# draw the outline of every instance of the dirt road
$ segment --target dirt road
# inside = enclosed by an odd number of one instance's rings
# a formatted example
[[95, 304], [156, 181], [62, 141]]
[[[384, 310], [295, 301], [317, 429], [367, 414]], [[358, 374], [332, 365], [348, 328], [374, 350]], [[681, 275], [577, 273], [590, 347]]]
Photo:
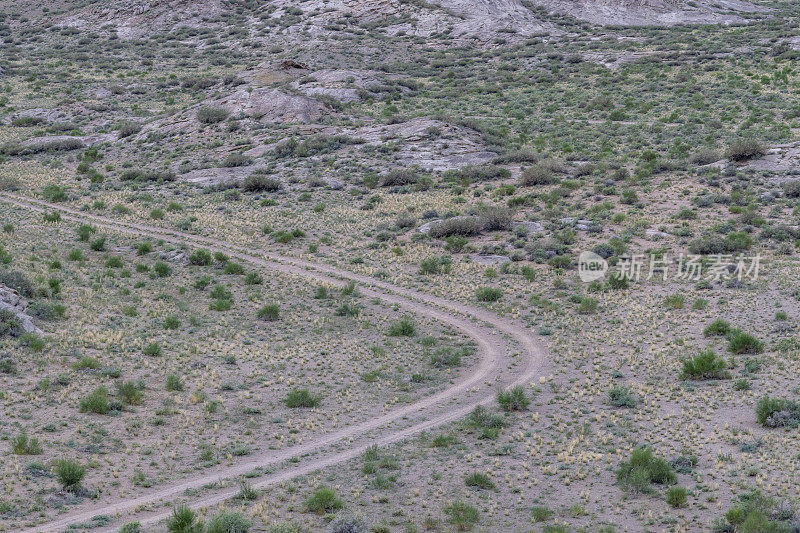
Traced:
[[106, 217], [88, 214], [76, 209], [2, 191], [0, 202], [39, 212], [60, 211], [63, 220], [92, 224], [107, 231], [159, 239], [178, 245], [195, 246], [222, 252], [232, 257], [269, 270], [293, 274], [337, 286], [356, 281], [362, 294], [401, 307], [407, 312], [426, 316], [455, 327], [473, 339], [478, 347], [479, 363], [444, 390], [375, 418], [326, 434], [307, 442], [281, 450], [264, 452], [231, 465], [208, 470], [200, 475], [155, 488], [132, 498], [80, 504], [56, 520], [25, 530], [31, 532], [63, 531], [71, 524], [90, 521], [97, 514], [113, 517], [113, 526], [105, 526], [97, 531], [115, 531], [123, 523], [134, 520], [151, 527], [168, 516], [175, 501], [180, 500], [187, 490], [204, 488], [205, 495], [185, 502], [193, 508], [208, 507], [224, 501], [237, 493], [236, 477], [260, 468], [268, 468], [270, 473], [250, 480], [253, 488], [264, 488], [356, 457], [371, 445], [385, 446], [464, 417], [477, 405], [492, 403], [497, 388], [532, 382], [547, 353], [533, 334], [524, 327], [479, 308], [394, 285], [330, 265], [258, 250], [250, 250], [219, 240], [154, 226], [119, 221]]

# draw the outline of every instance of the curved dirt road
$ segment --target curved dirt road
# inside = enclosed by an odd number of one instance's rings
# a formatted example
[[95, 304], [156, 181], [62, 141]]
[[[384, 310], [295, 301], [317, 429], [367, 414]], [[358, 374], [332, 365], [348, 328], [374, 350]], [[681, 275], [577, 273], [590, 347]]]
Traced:
[[[263, 488], [358, 456], [370, 445], [385, 446], [466, 416], [476, 405], [492, 403], [497, 387], [530, 383], [547, 353], [528, 330], [485, 310], [394, 285], [329, 265], [267, 252], [254, 252], [216, 239], [84, 213], [79, 210], [15, 194], [1, 192], [0, 202], [39, 212], [59, 211], [64, 219], [89, 223], [109, 231], [161, 239], [170, 243], [200, 246], [272, 270], [296, 275], [339, 286], [354, 280], [362, 294], [451, 325], [472, 338], [478, 346], [479, 363], [446, 389], [383, 415], [321, 436], [313, 440], [281, 450], [271, 450], [230, 466], [211, 469], [198, 476], [145, 492], [139, 496], [123, 500], [117, 499], [100, 504], [92, 502], [77, 506], [63, 516], [24, 531], [37, 532], [62, 531], [72, 523], [86, 522], [98, 514], [114, 517], [114, 527], [105, 526], [98, 531], [114, 531], [124, 522], [136, 520], [144, 526], [151, 526], [169, 516], [173, 500], [178, 499], [188, 490], [203, 488], [215, 483], [226, 482], [228, 486], [209, 490], [207, 495], [186, 502], [193, 507], [207, 507], [224, 501], [237, 493], [233, 478], [260, 468], [270, 467], [271, 471], [251, 483], [254, 488]], [[307, 456], [295, 464], [287, 460]]]

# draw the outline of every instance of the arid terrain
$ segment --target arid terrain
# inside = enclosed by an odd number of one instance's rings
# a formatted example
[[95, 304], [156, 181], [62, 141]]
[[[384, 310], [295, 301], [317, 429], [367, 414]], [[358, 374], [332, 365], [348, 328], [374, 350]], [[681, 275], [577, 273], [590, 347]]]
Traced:
[[512, 532], [800, 532], [800, 260], [800, 5], [778, 0], [310, 0], [5, 1], [0, 9], [0, 532], [339, 533], [449, 531]]

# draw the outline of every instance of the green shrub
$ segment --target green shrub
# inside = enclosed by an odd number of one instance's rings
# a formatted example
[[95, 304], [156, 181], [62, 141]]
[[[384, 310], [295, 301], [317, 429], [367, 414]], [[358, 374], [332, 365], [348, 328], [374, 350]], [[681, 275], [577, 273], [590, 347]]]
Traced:
[[94, 251], [104, 251], [106, 243], [106, 237], [102, 236], [90, 242], [90, 249]]
[[674, 294], [676, 295], [670, 295], [665, 297], [664, 302], [665, 307], [669, 309], [681, 309], [684, 307], [685, 297], [682, 295]]
[[12, 452], [17, 455], [40, 455], [43, 451], [42, 447], [37, 437], [29, 438], [25, 430], [23, 431], [11, 440]]
[[143, 531], [140, 522], [130, 522], [125, 524], [120, 528], [119, 533], [143, 533]]
[[732, 142], [728, 147], [726, 151], [726, 157], [734, 161], [745, 161], [764, 154], [766, 150], [764, 146], [760, 141], [753, 139], [743, 139]]
[[629, 279], [625, 276], [618, 273], [612, 273], [609, 277], [607, 281], [609, 288], [616, 290], [627, 289], [629, 286]]
[[638, 400], [628, 387], [614, 387], [609, 390], [608, 394], [610, 405], [617, 407], [623, 407], [632, 408], [636, 406]]
[[448, 517], [450, 523], [459, 531], [470, 531], [478, 521], [479, 514], [478, 509], [462, 501], [454, 501], [444, 506], [443, 511]]
[[203, 533], [204, 528], [202, 522], [198, 522], [194, 511], [184, 504], [173, 507], [172, 515], [166, 521], [167, 530], [171, 533]]
[[72, 364], [72, 368], [76, 370], [93, 369], [99, 369], [101, 365], [98, 360], [92, 357], [88, 356], [83, 356], [80, 360]]
[[737, 329], [729, 331], [726, 337], [728, 341], [728, 351], [734, 354], [757, 354], [762, 352], [764, 347], [762, 342], [751, 335]]
[[198, 121], [204, 124], [209, 124], [221, 122], [227, 118], [229, 114], [224, 108], [218, 107], [203, 106], [198, 109], [197, 116]]
[[526, 168], [522, 173], [519, 180], [519, 186], [538, 186], [553, 184], [554, 178], [552, 171], [545, 167], [540, 165], [533, 165], [533, 166]]
[[153, 270], [157, 276], [162, 278], [170, 276], [172, 272], [171, 268], [165, 262], [157, 261], [153, 266]]
[[714, 351], [709, 349], [701, 352], [693, 358], [683, 360], [682, 365], [683, 365], [681, 377], [684, 379], [695, 379], [699, 380], [716, 379], [725, 379], [730, 378], [730, 374], [727, 370], [727, 362], [722, 358], [716, 355]]
[[108, 392], [106, 388], [102, 386], [96, 388], [93, 392], [81, 399], [79, 403], [79, 411], [83, 413], [88, 412], [99, 414], [107, 414], [110, 412], [111, 408], [108, 398]]
[[241, 264], [234, 262], [230, 262], [225, 265], [224, 273], [230, 275], [240, 275], [244, 274], [244, 268]]
[[413, 321], [407, 317], [402, 318], [402, 319], [391, 324], [388, 331], [388, 336], [403, 336], [410, 337], [415, 335], [416, 331], [416, 327]]
[[599, 305], [599, 301], [597, 299], [588, 297], [582, 297], [577, 312], [582, 315], [593, 314], [595, 313]]
[[482, 222], [483, 230], [489, 231], [510, 230], [512, 225], [514, 212], [511, 208], [496, 206], [485, 206], [480, 211], [480, 217]]
[[419, 177], [416, 172], [408, 169], [393, 169], [381, 177], [381, 186], [399, 186], [415, 184], [419, 181]]
[[481, 217], [475, 216], [460, 216], [446, 219], [432, 225], [429, 231], [429, 235], [434, 238], [446, 238], [452, 236], [472, 236], [480, 234], [483, 230], [484, 226], [484, 221]]
[[243, 180], [240, 186], [245, 192], [275, 192], [279, 191], [284, 187], [280, 180], [258, 172], [254, 172]]
[[465, 481], [466, 486], [470, 487], [474, 487], [482, 489], [495, 489], [495, 484], [491, 480], [485, 473], [476, 472], [466, 476]]
[[13, 337], [17, 337], [21, 335], [23, 331], [21, 324], [14, 313], [4, 308], [0, 308], [0, 339], [6, 336]]
[[483, 406], [477, 406], [466, 418], [464, 424], [466, 428], [479, 430], [479, 438], [494, 439], [498, 437], [500, 429], [504, 427], [506, 423], [504, 417], [500, 415], [492, 413]]
[[420, 263], [419, 273], [425, 275], [430, 275], [449, 272], [451, 264], [450, 258], [446, 256], [434, 256], [423, 259]]
[[27, 312], [32, 316], [46, 320], [57, 320], [65, 317], [67, 309], [64, 304], [44, 301], [35, 301], [29, 305]]
[[534, 522], [542, 522], [548, 520], [555, 512], [545, 506], [534, 506], [531, 511], [532, 518]]
[[147, 356], [153, 357], [160, 356], [162, 352], [161, 346], [157, 343], [154, 342], [147, 345], [143, 348], [143, 354]]
[[232, 153], [227, 156], [221, 161], [221, 167], [229, 168], [245, 166], [252, 164], [252, 158], [242, 153]]
[[17, 291], [23, 296], [27, 298], [32, 298], [34, 295], [34, 287], [33, 285], [26, 275], [18, 271], [14, 271], [0, 270], [0, 284]]
[[119, 381], [116, 385], [118, 395], [124, 404], [129, 405], [140, 405], [144, 402], [143, 384], [131, 381], [123, 382]]
[[503, 410], [507, 412], [516, 411], [522, 411], [527, 409], [530, 404], [530, 400], [525, 392], [524, 387], [520, 386], [515, 386], [503, 391], [498, 391], [496, 397], [498, 403]]
[[259, 285], [263, 283], [263, 277], [259, 273], [255, 272], [248, 272], [245, 277], [245, 284], [250, 285]]
[[739, 533], [787, 533], [795, 530], [794, 514], [784, 506], [780, 510], [775, 499], [765, 496], [757, 489], [752, 489], [739, 495], [737, 504], [726, 512], [725, 517], [727, 524], [723, 523], [719, 524], [718, 531], [735, 531]]
[[227, 511], [222, 511], [211, 518], [207, 526], [206, 533], [247, 533], [253, 524], [240, 513]]
[[261, 319], [267, 321], [278, 321], [280, 314], [280, 308], [278, 304], [267, 304], [261, 308], [258, 312], [257, 316]]
[[138, 123], [131, 121], [124, 121], [119, 124], [118, 130], [120, 139], [128, 137], [134, 135], [138, 133], [142, 130], [142, 125]]
[[726, 321], [721, 319], [717, 319], [705, 328], [704, 332], [703, 332], [706, 337], [713, 336], [723, 336], [728, 334], [731, 329], [730, 324]]
[[204, 249], [196, 250], [190, 255], [189, 260], [191, 264], [201, 266], [207, 266], [212, 264], [213, 260], [212, 254], [208, 251]]
[[467, 350], [463, 349], [457, 349], [450, 347], [442, 347], [435, 350], [430, 357], [430, 364], [437, 368], [451, 368], [461, 366], [462, 358], [466, 354]]
[[54, 184], [45, 186], [42, 190], [42, 194], [45, 198], [47, 200], [51, 202], [62, 202], [67, 200], [68, 196], [65, 190], [61, 187]]
[[800, 402], [782, 398], [771, 398], [766, 395], [758, 400], [756, 407], [756, 412], [757, 422], [766, 427], [797, 427], [800, 423]]
[[624, 489], [636, 492], [645, 492], [652, 483], [669, 485], [677, 482], [677, 477], [668, 463], [664, 460], [654, 456], [651, 449], [645, 447], [633, 450], [630, 461], [622, 461], [616, 473], [617, 480]]
[[733, 232], [724, 237], [715, 234], [711, 234], [703, 236], [690, 242], [688, 246], [690, 253], [700, 255], [710, 255], [743, 252], [749, 249], [753, 243], [753, 238], [745, 232]]
[[333, 489], [326, 487], [320, 487], [314, 491], [305, 502], [305, 508], [307, 512], [313, 512], [322, 515], [329, 512], [336, 511], [343, 508], [344, 504], [337, 496]]
[[80, 488], [81, 483], [85, 475], [85, 468], [75, 461], [66, 459], [62, 459], [57, 462], [54, 470], [59, 482], [65, 490], [75, 491]]
[[285, 400], [286, 407], [295, 408], [308, 408], [317, 407], [321, 401], [321, 396], [313, 394], [307, 389], [295, 389], [289, 392]]
[[680, 487], [675, 486], [668, 489], [666, 495], [666, 500], [669, 505], [675, 508], [684, 507], [687, 501], [687, 489]]
[[503, 294], [501, 290], [497, 288], [491, 287], [481, 287], [476, 290], [476, 297], [478, 301], [483, 302], [495, 302], [502, 298]]
[[167, 391], [182, 391], [184, 387], [183, 383], [180, 377], [176, 374], [169, 374], [166, 379], [166, 385], [165, 387]]

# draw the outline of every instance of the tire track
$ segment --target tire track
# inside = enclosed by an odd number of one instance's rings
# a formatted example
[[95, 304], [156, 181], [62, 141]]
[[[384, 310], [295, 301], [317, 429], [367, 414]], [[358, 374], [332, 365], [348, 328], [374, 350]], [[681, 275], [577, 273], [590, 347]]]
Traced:
[[[39, 212], [58, 211], [66, 220], [85, 223], [123, 234], [158, 238], [173, 244], [200, 246], [273, 271], [296, 275], [337, 286], [356, 281], [362, 294], [451, 325], [472, 338], [478, 346], [479, 363], [448, 388], [383, 415], [321, 436], [311, 441], [277, 451], [271, 450], [228, 467], [222, 467], [145, 493], [136, 497], [104, 504], [86, 505], [52, 521], [24, 530], [31, 532], [61, 531], [74, 523], [87, 521], [100, 514], [114, 516], [120, 522], [134, 519], [149, 527], [170, 515], [172, 508], [168, 506], [156, 511], [136, 512], [137, 508], [165, 502], [177, 498], [190, 489], [196, 489], [236, 477], [258, 468], [273, 467], [274, 471], [261, 477], [251, 486], [260, 489], [357, 457], [370, 445], [385, 446], [464, 417], [476, 406], [488, 404], [494, 400], [494, 387], [488, 393], [484, 387], [517, 385], [530, 382], [547, 354], [534, 335], [525, 328], [485, 310], [364, 276], [330, 265], [258, 250], [258, 256], [252, 250], [217, 239], [136, 223], [117, 221], [107, 217], [89, 214], [69, 207], [11, 193], [0, 192], [0, 202]], [[229, 486], [188, 502], [192, 508], [208, 507], [227, 500], [239, 491]], [[285, 464], [286, 460], [309, 454], [320, 455], [300, 462], [300, 466]], [[523, 368], [516, 372], [518, 354], [512, 353], [516, 348], [520, 353]], [[348, 446], [343, 450], [332, 449], [337, 444]], [[99, 530], [115, 531], [118, 525]], [[396, 429], [388, 426], [406, 424]], [[513, 339], [515, 347], [505, 337]]]

